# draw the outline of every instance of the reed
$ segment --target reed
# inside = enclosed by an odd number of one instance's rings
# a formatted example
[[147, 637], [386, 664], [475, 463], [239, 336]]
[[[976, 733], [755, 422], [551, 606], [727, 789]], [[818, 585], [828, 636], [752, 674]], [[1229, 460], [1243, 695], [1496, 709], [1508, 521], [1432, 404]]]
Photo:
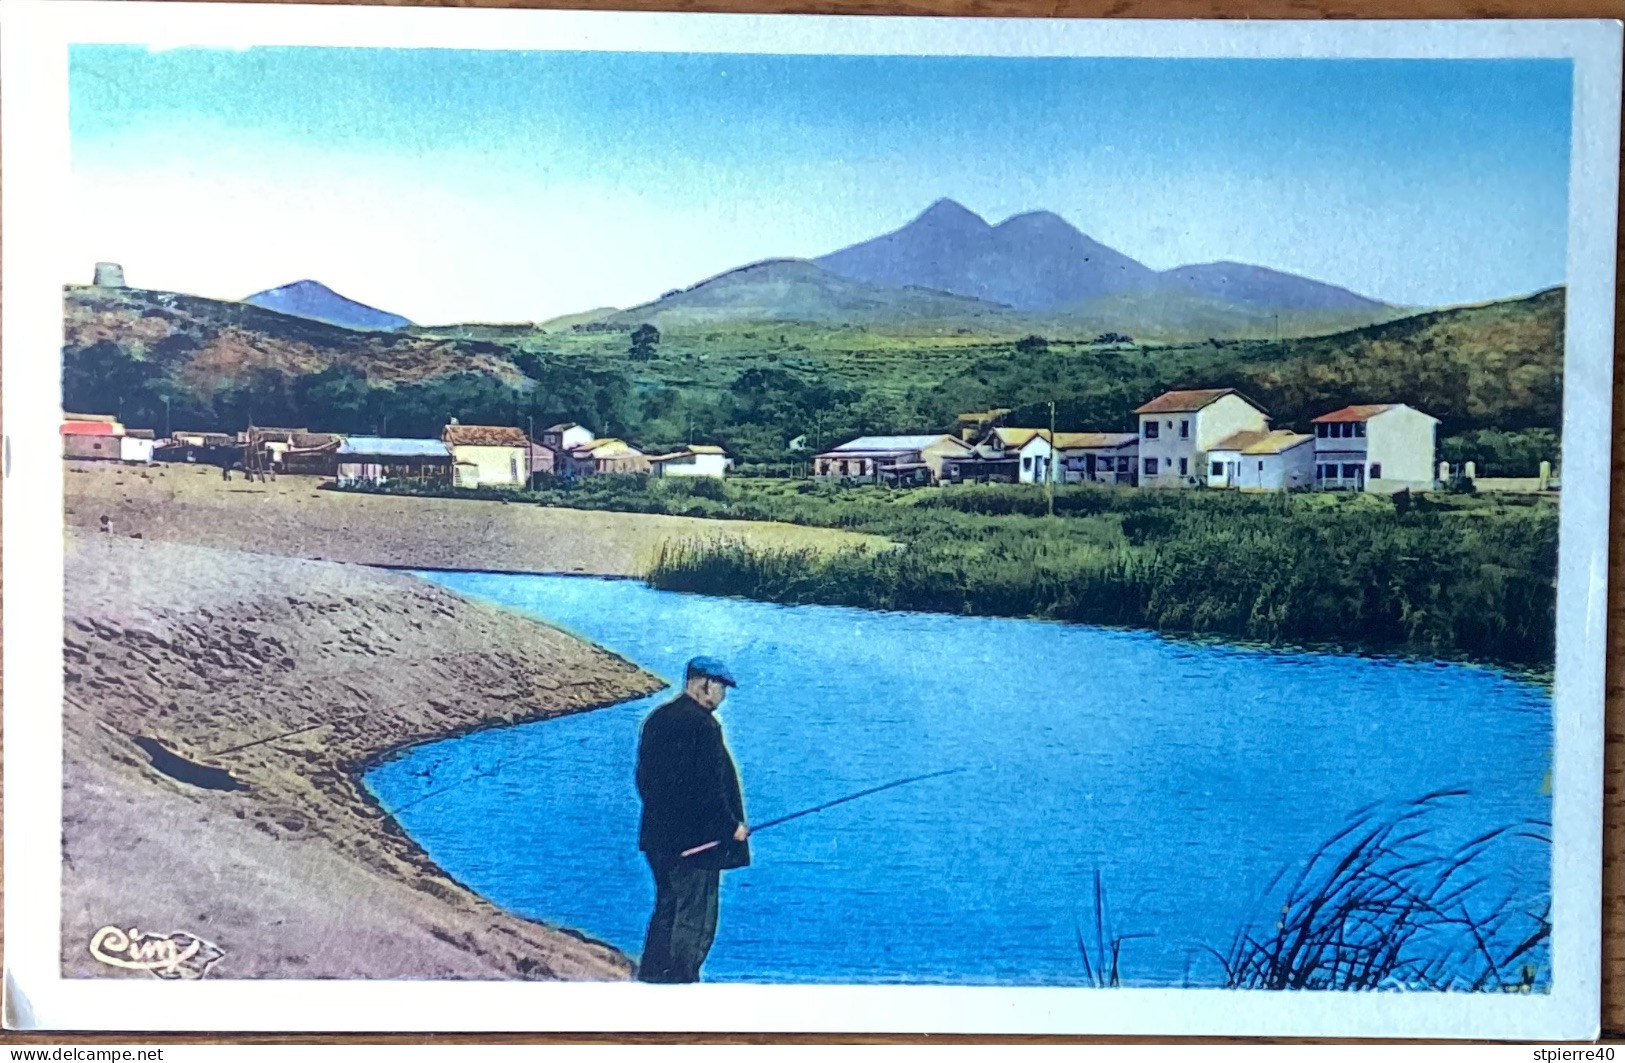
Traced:
[[1364, 809], [1318, 848], [1290, 879], [1284, 871], [1266, 890], [1265, 908], [1270, 914], [1240, 927], [1226, 952], [1206, 949], [1222, 967], [1226, 987], [1250, 989], [1493, 991], [1543, 991], [1549, 983], [1549, 903], [1537, 912], [1517, 907], [1499, 893], [1484, 865], [1492, 848], [1513, 838], [1535, 839], [1549, 862], [1548, 824], [1540, 823], [1498, 828], [1454, 846], [1440, 846], [1427, 818], [1439, 803], [1469, 797], [1464, 791], [1440, 791], [1408, 803], [1396, 813]]

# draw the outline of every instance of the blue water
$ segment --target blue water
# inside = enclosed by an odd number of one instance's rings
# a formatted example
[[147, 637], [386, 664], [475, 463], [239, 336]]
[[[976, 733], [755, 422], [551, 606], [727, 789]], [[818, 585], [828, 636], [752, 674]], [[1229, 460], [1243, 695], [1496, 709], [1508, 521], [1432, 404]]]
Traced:
[[[722, 923], [704, 974], [709, 981], [1086, 984], [1077, 936], [1094, 937], [1094, 873], [1103, 881], [1108, 934], [1134, 935], [1122, 945], [1123, 981], [1143, 985], [1219, 984], [1220, 971], [1201, 946], [1224, 949], [1282, 868], [1296, 866], [1362, 806], [1463, 787], [1471, 798], [1444, 802], [1431, 818], [1442, 843], [1510, 823], [1549, 818], [1550, 698], [1541, 687], [1487, 667], [1187, 643], [1147, 633], [1018, 620], [796, 607], [655, 591], [637, 583], [572, 577], [421, 573], [440, 584], [547, 619], [672, 680], [692, 654], [721, 656], [741, 681], [720, 710], [755, 822], [901, 777], [957, 767], [960, 773], [877, 794], [757, 835], [753, 866], [723, 875]], [[639, 723], [669, 693], [608, 709], [424, 745], [370, 772], [367, 786], [448, 872], [507, 910], [580, 930], [637, 956], [654, 891], [635, 843], [639, 808], [631, 781]], [[1489, 854], [1492, 884], [1520, 905], [1537, 907], [1549, 889], [1550, 850], [1537, 841], [1512, 839]]]

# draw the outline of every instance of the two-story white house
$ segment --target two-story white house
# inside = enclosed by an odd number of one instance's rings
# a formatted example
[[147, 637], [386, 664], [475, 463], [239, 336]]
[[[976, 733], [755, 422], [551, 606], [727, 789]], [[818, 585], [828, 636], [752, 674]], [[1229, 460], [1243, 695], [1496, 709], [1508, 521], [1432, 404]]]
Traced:
[[1233, 388], [1169, 391], [1134, 410], [1139, 419], [1140, 487], [1194, 487], [1208, 482], [1207, 452], [1232, 435], [1245, 431], [1269, 432], [1267, 411]]
[[1312, 419], [1315, 432], [1315, 486], [1320, 489], [1341, 489], [1391, 493], [1406, 489], [1429, 490], [1435, 486], [1436, 469], [1435, 460], [1437, 419], [1405, 404], [1350, 405]]

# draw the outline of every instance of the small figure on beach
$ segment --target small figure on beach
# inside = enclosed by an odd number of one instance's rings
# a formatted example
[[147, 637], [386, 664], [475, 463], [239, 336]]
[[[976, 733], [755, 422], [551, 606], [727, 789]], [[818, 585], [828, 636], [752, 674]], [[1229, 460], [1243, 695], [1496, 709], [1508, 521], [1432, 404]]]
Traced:
[[651, 869], [657, 889], [637, 977], [641, 982], [696, 982], [717, 929], [720, 871], [749, 865], [748, 833], [738, 772], [714, 713], [736, 681], [721, 660], [701, 656], [687, 662], [684, 692], [649, 715], [642, 726], [635, 779], [643, 805], [639, 842]]

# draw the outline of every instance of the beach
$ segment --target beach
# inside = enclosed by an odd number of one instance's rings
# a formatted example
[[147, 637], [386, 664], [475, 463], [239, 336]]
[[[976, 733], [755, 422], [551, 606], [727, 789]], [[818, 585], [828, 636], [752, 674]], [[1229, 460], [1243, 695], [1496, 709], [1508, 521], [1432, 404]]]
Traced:
[[811, 547], [830, 550], [885, 543], [884, 539], [845, 531], [780, 523], [712, 520], [673, 516], [599, 512], [484, 500], [380, 495], [325, 490], [319, 477], [282, 475], [274, 481], [246, 481], [240, 471], [225, 483], [218, 468], [184, 464], [130, 465], [66, 461], [66, 519], [69, 526], [96, 530], [107, 516], [112, 534], [267, 554], [397, 567], [630, 576], [644, 574], [662, 543], [731, 540], [757, 547]]

